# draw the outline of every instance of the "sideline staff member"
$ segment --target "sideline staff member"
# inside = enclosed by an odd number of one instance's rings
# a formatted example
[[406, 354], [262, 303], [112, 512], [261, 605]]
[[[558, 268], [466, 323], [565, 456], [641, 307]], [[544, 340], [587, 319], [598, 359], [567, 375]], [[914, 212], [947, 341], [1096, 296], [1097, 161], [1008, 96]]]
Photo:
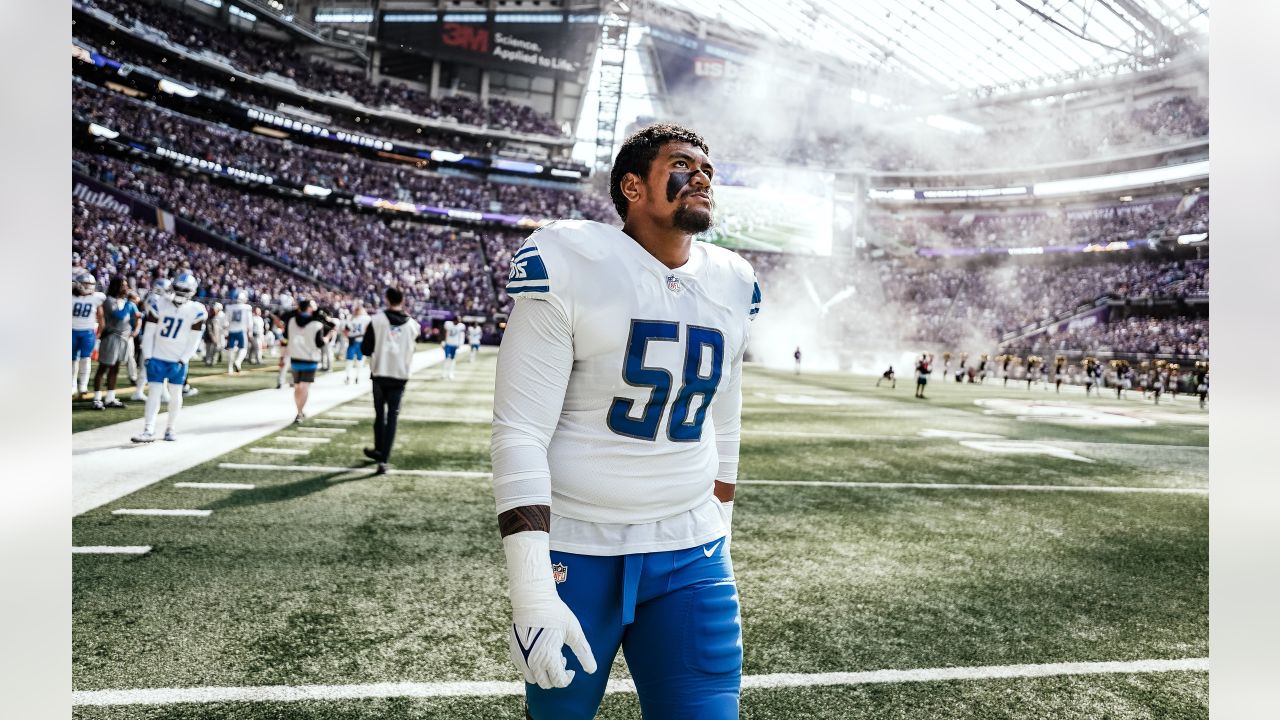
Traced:
[[404, 295], [398, 288], [390, 287], [385, 291], [388, 307], [374, 315], [361, 341], [360, 348], [365, 357], [369, 357], [375, 410], [374, 436], [375, 447], [364, 449], [364, 455], [378, 463], [376, 474], [385, 474], [394, 442], [399, 409], [410, 370], [419, 328], [403, 311]]
[[333, 336], [335, 327], [331, 321], [316, 310], [315, 301], [308, 299], [299, 300], [297, 309], [283, 316], [286, 339], [294, 385], [294, 398], [297, 412], [294, 422], [299, 424], [305, 417], [304, 410], [323, 349]]

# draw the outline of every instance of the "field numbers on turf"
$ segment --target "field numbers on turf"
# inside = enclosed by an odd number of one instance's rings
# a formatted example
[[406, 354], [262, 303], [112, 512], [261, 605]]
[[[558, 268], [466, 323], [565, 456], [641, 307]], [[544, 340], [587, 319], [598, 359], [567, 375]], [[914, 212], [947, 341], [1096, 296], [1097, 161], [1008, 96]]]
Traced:
[[[666, 368], [644, 364], [650, 342], [676, 342], [679, 338], [679, 322], [633, 320], [623, 368], [623, 379], [630, 386], [650, 388], [650, 395], [639, 418], [630, 416], [636, 401], [615, 396], [608, 412], [607, 425], [616, 434], [652, 441], [656, 441], [673, 383], [672, 375]], [[671, 441], [684, 442], [697, 441], [700, 437], [705, 416], [721, 377], [724, 352], [723, 334], [717, 329], [688, 325], [685, 334], [685, 351], [682, 374], [682, 384], [672, 405], [667, 427], [667, 436]], [[689, 416], [694, 398], [702, 399], [691, 420]], [[702, 369], [708, 350], [710, 359], [708, 372], [704, 375]]]

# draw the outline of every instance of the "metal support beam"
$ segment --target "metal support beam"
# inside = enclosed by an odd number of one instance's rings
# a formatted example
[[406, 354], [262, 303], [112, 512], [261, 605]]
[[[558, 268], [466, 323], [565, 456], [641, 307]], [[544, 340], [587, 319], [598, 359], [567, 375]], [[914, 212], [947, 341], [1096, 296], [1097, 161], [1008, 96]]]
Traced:
[[600, 63], [598, 78], [598, 99], [595, 168], [599, 172], [611, 167], [616, 136], [628, 39], [631, 22], [631, 6], [621, 0], [606, 0], [601, 7], [601, 31], [597, 53]]

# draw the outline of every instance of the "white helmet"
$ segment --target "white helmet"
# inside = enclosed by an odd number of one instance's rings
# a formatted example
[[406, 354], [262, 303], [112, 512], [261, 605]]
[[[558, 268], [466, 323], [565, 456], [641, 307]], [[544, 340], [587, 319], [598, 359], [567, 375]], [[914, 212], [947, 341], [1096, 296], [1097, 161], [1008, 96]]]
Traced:
[[172, 282], [166, 278], [159, 278], [152, 284], [152, 292], [160, 295], [164, 297], [171, 297], [172, 293]]
[[213, 308], [215, 311], [219, 311], [219, 312], [223, 310], [223, 306], [221, 302], [214, 302], [213, 304]]
[[198, 286], [198, 282], [194, 275], [187, 271], [182, 271], [172, 283], [173, 295], [173, 302], [176, 304], [182, 304], [194, 297]]
[[247, 303], [249, 296], [248, 292], [244, 290], [237, 290], [233, 298], [239, 303]]
[[73, 275], [73, 291], [77, 291], [81, 295], [89, 295], [95, 292], [96, 288], [96, 278], [90, 273], [86, 271], [82, 271]]

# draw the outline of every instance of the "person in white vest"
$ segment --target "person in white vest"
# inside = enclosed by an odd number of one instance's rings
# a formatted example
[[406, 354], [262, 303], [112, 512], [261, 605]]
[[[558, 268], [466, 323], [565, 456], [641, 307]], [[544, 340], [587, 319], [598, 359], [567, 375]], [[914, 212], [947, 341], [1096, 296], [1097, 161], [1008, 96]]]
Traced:
[[364, 455], [377, 463], [376, 474], [385, 474], [394, 442], [398, 413], [410, 370], [419, 328], [403, 310], [404, 295], [398, 288], [390, 287], [386, 291], [387, 308], [373, 316], [361, 340], [361, 351], [365, 357], [370, 358], [371, 378], [375, 411], [374, 434], [374, 448], [364, 448]]
[[326, 347], [332, 340], [335, 326], [317, 308], [314, 300], [304, 299], [299, 301], [297, 310], [288, 313], [282, 318], [285, 329], [285, 340], [288, 346], [289, 363], [294, 383], [294, 398], [297, 412], [294, 422], [299, 424], [306, 417], [304, 412], [311, 384], [315, 381], [315, 374]]

